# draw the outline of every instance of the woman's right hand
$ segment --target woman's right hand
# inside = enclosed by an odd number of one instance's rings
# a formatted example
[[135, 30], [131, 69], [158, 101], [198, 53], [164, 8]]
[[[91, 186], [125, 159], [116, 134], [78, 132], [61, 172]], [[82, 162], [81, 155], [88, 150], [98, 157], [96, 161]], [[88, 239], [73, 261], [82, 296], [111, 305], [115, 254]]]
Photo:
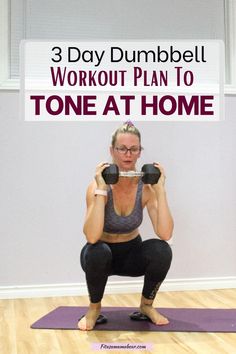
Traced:
[[95, 179], [97, 184], [97, 188], [107, 190], [107, 185], [104, 180], [102, 176], [102, 173], [104, 169], [110, 166], [110, 164], [106, 162], [101, 162], [103, 163], [98, 164], [95, 171]]

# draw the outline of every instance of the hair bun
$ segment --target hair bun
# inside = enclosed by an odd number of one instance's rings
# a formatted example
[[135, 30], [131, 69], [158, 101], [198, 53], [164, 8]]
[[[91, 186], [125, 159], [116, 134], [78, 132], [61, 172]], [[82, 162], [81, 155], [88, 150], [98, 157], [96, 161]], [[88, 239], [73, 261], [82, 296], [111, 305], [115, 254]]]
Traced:
[[134, 125], [131, 120], [129, 120], [125, 122], [124, 125], [127, 125], [129, 127], [134, 127]]

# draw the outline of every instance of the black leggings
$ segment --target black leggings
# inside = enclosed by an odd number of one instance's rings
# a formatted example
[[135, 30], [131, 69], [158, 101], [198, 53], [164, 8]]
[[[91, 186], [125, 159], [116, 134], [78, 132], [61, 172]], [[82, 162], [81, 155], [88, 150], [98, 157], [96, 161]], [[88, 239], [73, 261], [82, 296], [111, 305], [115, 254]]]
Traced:
[[81, 265], [86, 275], [86, 279], [90, 300], [93, 304], [101, 301], [103, 296], [107, 280], [110, 275], [130, 276], [135, 277], [144, 275], [144, 284], [142, 294], [146, 299], [154, 299], [157, 292], [161, 284], [165, 278], [170, 266], [172, 258], [172, 251], [168, 243], [162, 240], [156, 239], [151, 239], [143, 241], [139, 235], [131, 241], [116, 243], [110, 243], [99, 241], [94, 244], [87, 243], [83, 248], [81, 252]]

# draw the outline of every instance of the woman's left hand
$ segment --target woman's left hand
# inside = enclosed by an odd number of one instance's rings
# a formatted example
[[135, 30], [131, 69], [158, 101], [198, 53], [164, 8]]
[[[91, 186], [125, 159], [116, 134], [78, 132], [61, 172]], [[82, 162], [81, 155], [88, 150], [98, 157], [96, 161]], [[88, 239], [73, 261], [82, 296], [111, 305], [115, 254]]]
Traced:
[[163, 168], [160, 163], [157, 163], [155, 162], [153, 163], [155, 167], [156, 167], [160, 170], [161, 174], [161, 175], [159, 179], [157, 184], [152, 185], [153, 188], [157, 191], [161, 190], [159, 189], [164, 189], [165, 185], [165, 181], [166, 177], [165, 172]]

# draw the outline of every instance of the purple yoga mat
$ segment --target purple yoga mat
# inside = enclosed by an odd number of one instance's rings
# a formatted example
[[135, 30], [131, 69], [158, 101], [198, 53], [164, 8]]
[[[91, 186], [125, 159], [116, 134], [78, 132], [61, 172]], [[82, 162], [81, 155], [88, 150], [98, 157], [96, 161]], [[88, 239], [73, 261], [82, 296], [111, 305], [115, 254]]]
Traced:
[[[158, 308], [158, 311], [169, 319], [170, 323], [164, 326], [157, 326], [148, 321], [134, 321], [129, 318], [129, 314], [137, 310], [137, 308], [131, 307], [102, 307], [102, 313], [107, 317], [108, 322], [104, 324], [99, 324], [95, 326], [94, 330], [129, 331], [154, 331], [177, 332], [236, 332], [236, 309], [210, 309], [188, 308]], [[34, 323], [30, 328], [37, 329], [78, 329], [77, 324], [79, 318], [86, 313], [88, 307], [61, 306], [57, 308]]]

